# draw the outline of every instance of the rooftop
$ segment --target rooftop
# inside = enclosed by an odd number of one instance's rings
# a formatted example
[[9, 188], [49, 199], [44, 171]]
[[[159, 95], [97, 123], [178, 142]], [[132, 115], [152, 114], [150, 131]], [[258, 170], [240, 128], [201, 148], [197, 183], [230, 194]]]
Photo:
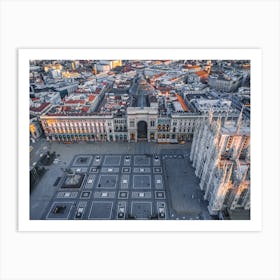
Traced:
[[38, 112], [43, 112], [45, 108], [46, 108], [51, 104], [47, 102], [44, 103], [42, 103], [35, 107], [30, 107], [30, 111], [32, 112], [36, 112], [40, 113]]
[[43, 115], [44, 116], [50, 117], [77, 116], [108, 116], [112, 115], [111, 113], [103, 112], [91, 112], [90, 107], [91, 106], [53, 106], [48, 112]]
[[180, 104], [185, 112], [188, 112], [189, 110], [189, 109], [186, 104], [183, 98], [178, 94], [176, 94], [176, 96]]

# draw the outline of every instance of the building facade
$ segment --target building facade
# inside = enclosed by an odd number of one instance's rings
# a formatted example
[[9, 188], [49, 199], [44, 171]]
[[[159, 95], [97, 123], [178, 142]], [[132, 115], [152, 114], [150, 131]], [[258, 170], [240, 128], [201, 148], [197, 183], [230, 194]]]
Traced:
[[148, 107], [141, 108], [137, 107], [128, 107], [127, 110], [128, 135], [128, 139], [130, 142], [147, 141], [149, 142], [157, 139], [157, 117], [158, 111], [156, 108]]
[[94, 142], [104, 141], [113, 142], [137, 142], [142, 141], [164, 143], [177, 143], [183, 141], [191, 141], [194, 133], [196, 123], [203, 117], [203, 115], [194, 113], [173, 113], [169, 116], [159, 116], [157, 108], [149, 107], [140, 108], [138, 107], [129, 107], [124, 114], [82, 114], [84, 115], [50, 114], [46, 113], [40, 117], [40, 119], [47, 141], [70, 142], [77, 142], [81, 141]]
[[34, 118], [30, 120], [29, 128], [30, 132], [30, 137], [34, 139], [35, 139], [39, 138], [42, 134], [42, 129], [40, 123], [37, 119], [38, 118]]
[[241, 75], [231, 75], [233, 76], [225, 75], [211, 74], [210, 76], [209, 74], [208, 84], [210, 87], [219, 91], [228, 92], [233, 92], [237, 90], [240, 86], [241, 85], [243, 76]]
[[218, 215], [221, 211], [239, 209], [250, 210], [250, 131], [249, 124], [242, 122], [242, 110], [237, 122], [229, 122], [220, 118], [214, 121], [210, 112], [209, 118], [205, 118], [198, 122], [194, 135], [191, 151], [190, 158], [195, 169], [196, 176], [200, 178], [200, 187], [204, 195], [204, 199], [209, 202], [208, 210], [211, 215]]
[[40, 117], [41, 119], [42, 126], [48, 141], [64, 142], [69, 143], [75, 142], [86, 141], [91, 142], [110, 141], [114, 141], [113, 134], [114, 125], [113, 123], [113, 119], [111, 115], [91, 116], [63, 116], [51, 116], [45, 115]]

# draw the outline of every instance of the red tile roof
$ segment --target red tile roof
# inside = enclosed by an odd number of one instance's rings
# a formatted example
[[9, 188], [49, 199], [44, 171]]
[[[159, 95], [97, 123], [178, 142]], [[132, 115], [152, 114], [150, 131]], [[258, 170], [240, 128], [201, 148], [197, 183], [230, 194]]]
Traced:
[[178, 94], [176, 94], [176, 96], [181, 105], [185, 112], [188, 112], [189, 110], [182, 97]]
[[195, 72], [196, 75], [201, 76], [207, 75], [208, 77], [208, 73], [206, 71], [202, 70]]
[[93, 95], [88, 95], [88, 101], [92, 102], [95, 98], [95, 96]]
[[85, 100], [74, 100], [70, 99], [70, 100], [65, 101], [65, 104], [85, 104]]
[[80, 110], [82, 110], [82, 112], [88, 112], [89, 108], [90, 107], [84, 107]]
[[198, 65], [189, 65], [185, 68], [189, 69], [193, 69], [200, 68], [200, 66]]
[[42, 103], [39, 107], [30, 107], [30, 111], [36, 112], [40, 112], [44, 110], [46, 107], [50, 105], [50, 103], [48, 102], [44, 102], [46, 103]]

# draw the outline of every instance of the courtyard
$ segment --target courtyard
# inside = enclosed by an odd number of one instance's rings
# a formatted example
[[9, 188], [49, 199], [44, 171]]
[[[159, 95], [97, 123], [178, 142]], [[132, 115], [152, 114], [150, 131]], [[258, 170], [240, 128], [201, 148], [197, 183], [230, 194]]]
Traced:
[[30, 219], [65, 220], [65, 219], [86, 220], [133, 220], [144, 219], [152, 220], [156, 219], [160, 220], [173, 219], [187, 220], [212, 219], [209, 215], [205, 204], [202, 200], [202, 195], [199, 187], [199, 183], [189, 160], [190, 144], [180, 145], [165, 145], [143, 142], [135, 144], [128, 143], [72, 144], [68, 145], [55, 143], [50, 144], [51, 151], [55, 151], [58, 156], [54, 163], [49, 168], [32, 193], [30, 199]]

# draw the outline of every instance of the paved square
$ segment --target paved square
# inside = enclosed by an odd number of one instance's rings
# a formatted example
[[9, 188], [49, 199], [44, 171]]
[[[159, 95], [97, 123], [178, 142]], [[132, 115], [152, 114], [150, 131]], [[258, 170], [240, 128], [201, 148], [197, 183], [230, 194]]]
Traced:
[[83, 219], [85, 215], [85, 211], [88, 203], [87, 201], [80, 201], [78, 204], [77, 208], [76, 209], [74, 219]]
[[[99, 145], [93, 145], [89, 147], [94, 150], [94, 154], [85, 154], [75, 155], [69, 161], [69, 168], [75, 171], [75, 178], [70, 174], [56, 172], [44, 187], [50, 186], [53, 192], [46, 204], [42, 205], [41, 219], [93, 219], [97, 220], [112, 219], [194, 219], [200, 214], [202, 207], [198, 205], [198, 197], [195, 188], [199, 191], [199, 185], [195, 176], [189, 160], [181, 154], [173, 152], [169, 154], [166, 150], [156, 153], [138, 153], [132, 154], [126, 153], [120, 154], [98, 153]], [[80, 188], [61, 188], [64, 184], [67, 176], [68, 187], [73, 185], [80, 177]], [[61, 176], [60, 182], [53, 188], [54, 181]], [[53, 166], [56, 170], [58, 170], [57, 166]]]
[[131, 198], [135, 199], [135, 198], [139, 199], [137, 198], [142, 199], [151, 199], [152, 197], [152, 193], [150, 192], [132, 192], [132, 194]]
[[137, 219], [149, 219], [152, 215], [152, 202], [140, 202], [132, 201], [131, 206], [131, 216], [135, 217]]
[[115, 167], [102, 167], [100, 172], [103, 173], [119, 173], [119, 168]]
[[150, 157], [149, 157], [145, 155], [135, 155], [134, 158], [134, 165], [137, 166], [146, 166], [150, 165]]
[[123, 161], [123, 165], [126, 166], [131, 166], [131, 164], [132, 156], [130, 155], [125, 155]]
[[80, 198], [89, 199], [91, 195], [91, 191], [83, 191], [81, 194]]
[[158, 189], [163, 189], [163, 180], [162, 175], [155, 175], [154, 178], [155, 188]]
[[88, 167], [73, 167], [71, 168], [72, 172], [79, 173], [79, 174], [82, 173], [86, 173], [88, 171]]
[[136, 189], [151, 189], [151, 176], [149, 175], [133, 175], [133, 188]]
[[103, 202], [97, 201], [93, 201], [92, 204], [89, 215], [88, 219], [110, 219], [112, 214], [113, 202], [109, 201]]
[[85, 174], [67, 174], [64, 179], [62, 186], [61, 184], [61, 189], [69, 189], [74, 188], [72, 189], [77, 189], [81, 187], [85, 177]]
[[99, 192], [101, 191], [96, 191], [95, 193], [94, 191], [94, 196], [95, 200], [97, 198], [105, 199], [103, 198], [107, 199], [109, 199], [107, 198], [111, 199], [115, 198], [115, 192], [105, 191]]
[[162, 173], [162, 168], [160, 167], [154, 167], [153, 170], [154, 173]]
[[64, 219], [68, 219], [70, 215], [71, 210], [74, 204], [74, 202], [56, 201], [54, 202], [53, 202], [46, 217], [46, 219], [60, 219], [58, 220]]
[[93, 188], [96, 176], [91, 174], [90, 174], [85, 182], [84, 187], [86, 189], [91, 189]]
[[122, 169], [122, 173], [131, 173], [131, 168], [129, 167], [123, 167]]
[[96, 155], [93, 160], [92, 166], [100, 166], [103, 158], [104, 157], [100, 155]]
[[128, 175], [122, 175], [121, 178], [120, 184], [121, 184], [120, 188], [123, 189], [128, 189], [130, 181], [130, 176]]
[[100, 168], [95, 167], [91, 167], [90, 170], [91, 173], [98, 173], [100, 170]]
[[89, 166], [91, 163], [93, 157], [89, 155], [79, 155], [75, 157], [73, 162], [72, 166], [77, 166], [82, 167]]
[[158, 199], [165, 199], [166, 197], [165, 192], [163, 191], [155, 191], [155, 198]]
[[157, 155], [153, 157], [153, 166], [160, 166], [161, 164], [160, 156]]
[[78, 196], [78, 192], [58, 192], [57, 194], [57, 198], [76, 198]]
[[104, 161], [103, 166], [119, 166], [121, 162], [121, 156], [105, 156], [105, 160]]
[[58, 186], [60, 182], [62, 177], [57, 177], [57, 178], [53, 185], [54, 187]]
[[167, 219], [167, 214], [166, 203], [164, 202], [157, 202], [157, 208], [156, 206], [158, 219], [162, 220]]
[[127, 191], [120, 191], [118, 195], [118, 198], [121, 199], [127, 199], [128, 198], [129, 192]]
[[123, 221], [126, 217], [127, 205], [127, 203], [123, 201], [119, 201], [121, 202], [118, 202], [117, 209], [117, 216], [116, 218], [118, 219], [122, 219]]
[[135, 167], [134, 169], [133, 167], [133, 172], [136, 173], [151, 173], [151, 168], [149, 167]]
[[99, 180], [97, 186], [97, 188], [107, 188], [112, 189], [116, 188], [117, 182], [117, 177], [119, 176], [115, 175], [100, 175]]

